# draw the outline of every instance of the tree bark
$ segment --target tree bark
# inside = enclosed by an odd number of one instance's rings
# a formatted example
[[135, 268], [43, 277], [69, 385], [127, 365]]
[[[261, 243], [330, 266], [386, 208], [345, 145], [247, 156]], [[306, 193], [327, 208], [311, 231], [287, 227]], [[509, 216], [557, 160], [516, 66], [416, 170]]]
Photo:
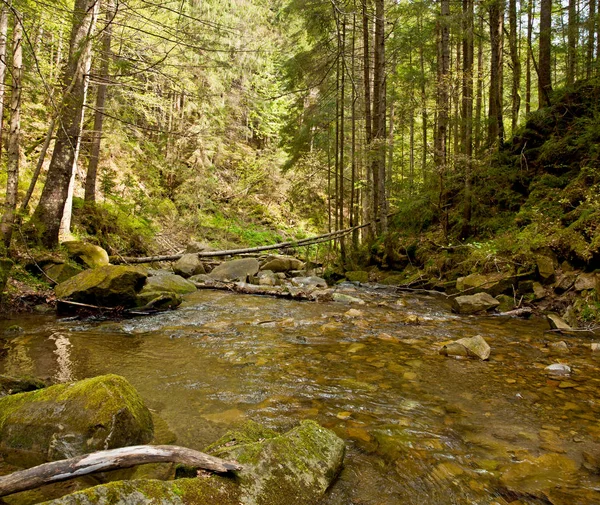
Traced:
[[11, 107], [11, 114], [7, 155], [7, 179], [6, 196], [4, 204], [4, 211], [0, 225], [0, 234], [4, 247], [8, 250], [11, 242], [16, 210], [19, 174], [20, 144], [20, 120], [22, 85], [22, 40], [23, 34], [21, 14], [17, 10], [13, 10], [14, 20], [12, 40], [13, 46]]
[[98, 0], [76, 0], [74, 7], [69, 56], [62, 78], [64, 94], [58, 119], [58, 133], [46, 180], [39, 203], [32, 218], [32, 222], [36, 227], [41, 242], [45, 247], [54, 248], [58, 243], [60, 224], [68, 194], [70, 180], [74, 163], [76, 148], [80, 137], [87, 76], [85, 66], [91, 47], [91, 34], [95, 23]]
[[84, 200], [89, 203], [95, 203], [96, 193], [96, 185], [101, 143], [103, 130], [103, 124], [107, 91], [107, 81], [109, 73], [109, 67], [111, 55], [112, 22], [114, 15], [114, 9], [113, 0], [106, 0], [106, 24], [102, 36], [102, 47], [101, 62], [99, 71], [96, 101], [93, 133], [90, 157], [85, 184], [85, 193]]
[[551, 70], [552, 61], [551, 56], [551, 35], [552, 13], [552, 0], [541, 0], [540, 11], [540, 26], [539, 47], [538, 80], [539, 106], [541, 108], [550, 105], [550, 95], [552, 91]]
[[518, 45], [517, 32], [518, 34], [517, 19], [517, 9], [516, 0], [509, 0], [509, 45], [512, 67], [512, 82], [511, 97], [512, 101], [511, 114], [511, 134], [514, 134], [518, 124], [521, 100], [520, 92], [521, 72], [521, 63]]
[[475, 108], [475, 122], [474, 145], [474, 149], [476, 153], [479, 153], [482, 142], [482, 120], [483, 98], [483, 80], [484, 74], [483, 43], [483, 16], [481, 12], [479, 12], [478, 34], [477, 69], [477, 82]]
[[[363, 77], [365, 117], [365, 141], [367, 154], [371, 148], [373, 134], [372, 130], [371, 95], [371, 74], [370, 70], [371, 64], [370, 45], [371, 33], [368, 12], [368, 7], [370, 4], [370, 0], [361, 0], [362, 9], [363, 49]], [[366, 184], [364, 184], [362, 192], [363, 196], [363, 200], [364, 222], [372, 222], [374, 218], [373, 210], [374, 206], [373, 201], [373, 182], [372, 165], [369, 154], [365, 158], [366, 175]], [[375, 231], [368, 227], [365, 231], [365, 240], [372, 241]]]
[[586, 55], [586, 78], [589, 79], [593, 76], [594, 58], [594, 42], [596, 23], [596, 0], [590, 0], [589, 3], [588, 30], [587, 46]]
[[64, 460], [47, 463], [31, 468], [0, 477], [0, 497], [19, 492], [34, 489], [46, 484], [60, 482], [95, 473], [127, 468], [143, 464], [168, 462], [184, 464], [193, 467], [221, 473], [241, 470], [242, 466], [235, 462], [225, 460], [190, 449], [176, 446], [159, 445], [157, 446], [133, 446], [96, 452]]
[[2, 145], [3, 118], [4, 112], [5, 82], [7, 67], [7, 45], [8, 23], [9, 12], [7, 6], [3, 5], [0, 9], [0, 153], [1, 155]]
[[568, 7], [568, 23], [567, 32], [568, 36], [567, 47], [567, 61], [566, 82], [568, 86], [572, 86], [575, 81], [577, 69], [577, 54], [578, 32], [577, 0], [569, 0]]
[[503, 26], [504, 14], [503, 0], [493, 0], [489, 7], [491, 52], [490, 69], [489, 117], [488, 128], [488, 147], [496, 145], [500, 147], [504, 140], [503, 114], [502, 57]]
[[533, 20], [535, 9], [535, 0], [528, 0], [527, 7], [527, 49], [526, 72], [526, 83], [525, 106], [525, 113], [527, 117], [531, 111], [531, 68], [533, 55], [532, 50]]

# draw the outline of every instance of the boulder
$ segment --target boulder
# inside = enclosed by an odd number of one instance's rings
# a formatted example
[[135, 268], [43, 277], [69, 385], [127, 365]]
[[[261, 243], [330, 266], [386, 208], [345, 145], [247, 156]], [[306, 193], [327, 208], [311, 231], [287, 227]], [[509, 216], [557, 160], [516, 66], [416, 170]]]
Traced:
[[160, 275], [149, 277], [147, 278], [142, 290], [140, 292], [140, 296], [148, 296], [148, 293], [161, 293], [168, 292], [182, 295], [197, 291], [195, 285], [191, 282], [178, 275], [170, 274], [165, 275]]
[[13, 263], [10, 259], [6, 258], [0, 258], [0, 293], [2, 293], [6, 286]]
[[137, 294], [141, 289], [147, 277], [146, 271], [140, 267], [108, 265], [84, 271], [62, 283], [58, 284], [54, 290], [58, 299], [67, 299], [72, 301], [100, 306], [115, 307], [119, 306], [130, 307], [136, 305]]
[[221, 281], [246, 281], [247, 277], [256, 275], [259, 270], [259, 262], [253, 258], [244, 258], [225, 262], [218, 266], [209, 274], [211, 278]]
[[472, 294], [483, 292], [487, 293], [494, 297], [510, 290], [512, 293], [512, 288], [516, 281], [515, 277], [509, 274], [499, 272], [488, 274], [472, 274], [465, 277], [458, 278], [456, 282], [456, 288], [460, 291], [467, 291]]
[[304, 263], [296, 258], [288, 256], [269, 256], [266, 261], [261, 267], [261, 270], [270, 270], [276, 273], [281, 272], [287, 272], [297, 270], [302, 270], [304, 267]]
[[560, 273], [557, 277], [554, 286], [555, 291], [560, 294], [570, 289], [574, 284], [578, 275], [574, 272], [567, 272], [565, 273]]
[[581, 273], [577, 278], [574, 284], [574, 289], [579, 292], [586, 290], [591, 290], [596, 288], [596, 284], [600, 278], [599, 274], [591, 273]]
[[551, 329], [566, 330], [564, 331], [572, 330], [571, 326], [568, 325], [562, 318], [555, 314], [547, 314], [546, 317]]
[[452, 310], [457, 313], [462, 314], [472, 314], [493, 309], [499, 306], [500, 302], [487, 293], [478, 293], [473, 295], [461, 296], [454, 298], [452, 304]]
[[304, 421], [298, 426], [285, 434], [280, 435], [255, 423], [248, 423], [239, 431], [228, 434], [207, 449], [217, 457], [236, 460], [244, 466], [235, 479], [214, 475], [203, 478], [184, 478], [164, 482], [152, 480], [122, 481], [98, 486], [48, 502], [44, 505], [98, 505], [106, 503], [113, 505], [126, 505], [148, 503], [158, 503], [162, 505], [203, 504], [234, 505], [314, 505], [318, 503], [341, 469], [345, 450], [344, 442], [332, 432], [311, 421]]
[[66, 249], [70, 257], [79, 263], [86, 265], [90, 268], [94, 268], [109, 265], [109, 257], [107, 252], [102, 248], [96, 245], [78, 241], [68, 241], [61, 243]]
[[547, 295], [545, 288], [539, 283], [534, 281], [533, 286], [534, 300], [539, 300], [545, 298]]
[[15, 394], [32, 391], [46, 387], [46, 384], [41, 380], [31, 377], [13, 377], [6, 375], [0, 375], [0, 397], [12, 394]]
[[506, 295], [501, 294], [495, 297], [499, 302], [498, 310], [501, 312], [507, 312], [513, 310], [515, 307], [515, 301], [513, 297]]
[[351, 282], [367, 283], [369, 280], [369, 273], [365, 271], [349, 271], [345, 272], [346, 279]]
[[82, 272], [82, 268], [68, 263], [64, 263], [60, 264], [51, 264], [44, 268], [44, 273], [57, 284], [64, 282], [69, 279]]
[[152, 439], [153, 433], [152, 419], [149, 411], [136, 391], [124, 378], [116, 375], [106, 375], [68, 384], [61, 384], [31, 392], [17, 394], [0, 398], [0, 452], [6, 459], [25, 466], [67, 458], [99, 450], [147, 443]]
[[337, 292], [332, 294], [333, 301], [346, 304], [355, 304], [364, 305], [365, 301], [359, 298], [349, 295]]
[[183, 300], [180, 294], [170, 291], [152, 291], [144, 292], [142, 291], [137, 298], [137, 306], [141, 308], [159, 310], [168, 310], [177, 308], [181, 304]]
[[557, 264], [555, 257], [554, 257], [541, 254], [536, 256], [535, 260], [537, 273], [539, 278], [543, 284], [549, 284], [555, 281], [555, 272]]
[[444, 345], [440, 351], [440, 354], [451, 356], [463, 356], [476, 357], [482, 360], [486, 360], [489, 358], [491, 351], [490, 347], [482, 336], [478, 335], [470, 338], [463, 338], [453, 342]]
[[211, 251], [215, 250], [208, 244], [203, 242], [195, 241], [191, 241], [186, 247], [186, 251], [185, 249], [186, 254], [205, 252]]
[[175, 274], [182, 276], [180, 277], [188, 278], [192, 276], [207, 273], [202, 262], [196, 254], [184, 254], [173, 266], [173, 270]]
[[327, 283], [324, 279], [314, 276], [309, 277], [296, 277], [291, 280], [292, 285], [295, 286], [305, 288], [327, 288]]
[[269, 270], [262, 270], [264, 271], [259, 271], [256, 277], [257, 281], [258, 281], [258, 285], [265, 286], [276, 286], [281, 284], [281, 280], [277, 275], [277, 274]]

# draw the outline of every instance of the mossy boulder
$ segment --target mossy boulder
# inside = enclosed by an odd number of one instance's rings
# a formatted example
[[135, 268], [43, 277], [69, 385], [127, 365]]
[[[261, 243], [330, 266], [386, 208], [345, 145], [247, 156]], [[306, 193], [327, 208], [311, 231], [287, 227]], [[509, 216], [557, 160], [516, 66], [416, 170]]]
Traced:
[[275, 273], [284, 273], [292, 271], [301, 270], [304, 268], [304, 263], [296, 258], [287, 256], [269, 256], [266, 261], [261, 267], [261, 270], [269, 270]]
[[141, 289], [147, 277], [147, 272], [140, 267], [122, 266], [113, 266], [109, 265], [84, 271], [64, 282], [57, 285], [55, 291], [57, 298], [95, 305], [112, 307], [121, 306], [128, 307], [135, 306], [137, 294]]
[[173, 266], [174, 273], [183, 277], [186, 279], [195, 275], [205, 274], [206, 272], [205, 268], [202, 262], [199, 258], [197, 254], [184, 254]]
[[471, 294], [483, 292], [487, 293], [495, 297], [508, 291], [512, 292], [513, 287], [516, 283], [514, 276], [500, 272], [489, 274], [472, 274], [465, 277], [458, 278], [456, 282], [456, 287], [460, 292], [467, 291]]
[[351, 282], [367, 283], [369, 280], [369, 273], [365, 271], [349, 271], [345, 272], [346, 279]]
[[152, 291], [143, 292], [138, 295], [137, 302], [137, 306], [148, 309], [163, 310], [169, 310], [178, 307], [183, 301], [182, 296], [176, 293], [164, 291], [160, 292]]
[[182, 295], [197, 291], [195, 285], [191, 282], [178, 275], [167, 274], [148, 277], [140, 293], [140, 296], [146, 296], [150, 293], [160, 293], [169, 292]]
[[60, 264], [51, 264], [44, 268], [44, 273], [57, 284], [64, 282], [78, 274], [82, 272], [82, 268], [68, 263], [64, 263]]
[[10, 259], [6, 258], [0, 258], [0, 293], [2, 293], [6, 286], [13, 263]]
[[246, 277], [251, 277], [257, 274], [259, 270], [259, 262], [253, 258], [243, 258], [245, 259], [234, 260], [225, 262], [213, 269], [209, 275], [213, 279], [221, 281], [246, 281]]
[[478, 293], [474, 295], [460, 296], [453, 299], [452, 304], [452, 310], [457, 313], [462, 314], [472, 314], [480, 312], [484, 312], [495, 308], [499, 306], [500, 302], [487, 293]]
[[251, 422], [238, 431], [230, 432], [206, 450], [217, 456], [236, 460], [244, 465], [244, 469], [236, 474], [235, 479], [215, 475], [205, 478], [185, 478], [167, 482], [152, 480], [142, 480], [112, 483], [95, 487], [46, 503], [46, 505], [97, 505], [107, 503], [114, 505], [129, 505], [133, 503], [152, 503], [164, 505], [202, 504], [223, 505], [309, 505], [318, 503], [341, 469], [345, 449], [343, 441], [332, 432], [311, 421], [304, 421], [297, 427], [282, 435]]
[[93, 244], [77, 241], [68, 241], [61, 244], [67, 251], [70, 257], [79, 263], [86, 265], [90, 268], [94, 268], [109, 265], [109, 257], [107, 252], [103, 248]]
[[24, 466], [71, 457], [100, 450], [147, 443], [153, 438], [153, 427], [151, 414], [134, 388], [122, 377], [115, 375], [105, 375], [69, 384], [61, 384], [31, 392], [21, 393], [0, 398], [0, 454], [8, 460]]

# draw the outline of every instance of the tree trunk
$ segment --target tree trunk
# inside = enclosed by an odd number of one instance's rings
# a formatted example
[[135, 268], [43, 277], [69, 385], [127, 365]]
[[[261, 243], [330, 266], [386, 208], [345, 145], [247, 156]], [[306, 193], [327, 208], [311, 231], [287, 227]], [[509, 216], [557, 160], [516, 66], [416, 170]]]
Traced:
[[567, 50], [567, 61], [566, 82], [568, 86], [572, 86], [574, 84], [577, 70], [577, 53], [578, 31], [577, 0], [569, 0], [568, 7], [568, 26], [567, 31], [568, 35]]
[[[362, 0], [363, 48], [363, 67], [365, 119], [365, 141], [367, 153], [370, 152], [373, 136], [372, 128], [371, 97], [371, 77], [370, 68], [371, 64], [370, 43], [371, 34], [368, 13], [368, 7], [370, 4], [370, 0]], [[366, 183], [363, 188], [363, 200], [364, 222], [373, 222], [374, 216], [373, 212], [374, 208], [373, 200], [374, 194], [374, 188], [371, 158], [367, 155], [365, 160], [366, 174]], [[368, 227], [364, 232], [366, 241], [372, 241], [374, 234], [374, 230]]]
[[14, 18], [13, 33], [12, 37], [13, 47], [11, 106], [11, 114], [7, 155], [7, 177], [6, 198], [4, 204], [4, 211], [0, 225], [0, 233], [4, 247], [8, 250], [10, 246], [15, 218], [15, 214], [17, 199], [19, 172], [20, 144], [20, 118], [22, 83], [22, 39], [23, 35], [21, 14], [17, 10], [13, 10]]
[[509, 44], [512, 67], [512, 82], [511, 97], [512, 101], [511, 114], [511, 134], [514, 134], [518, 124], [521, 100], [520, 92], [521, 70], [521, 64], [517, 36], [517, 11], [516, 0], [509, 0]]
[[76, 148], [80, 137], [87, 78], [86, 65], [91, 48], [91, 34], [95, 24], [98, 0], [75, 0], [68, 62], [62, 77], [64, 94], [58, 119], [59, 128], [55, 145], [46, 180], [39, 203], [32, 218], [32, 222], [37, 229], [41, 243], [47, 247], [54, 248], [58, 243], [60, 224], [68, 194], [71, 176], [75, 159]]
[[527, 50], [526, 73], [526, 85], [525, 108], [525, 113], [527, 117], [531, 111], [531, 68], [533, 56], [532, 49], [533, 23], [535, 8], [535, 0], [528, 0], [527, 9]]
[[2, 145], [3, 119], [4, 112], [5, 82], [7, 67], [7, 44], [8, 22], [8, 16], [9, 12], [7, 6], [3, 5], [0, 9], [0, 153], [1, 155]]
[[478, 38], [477, 73], [477, 87], [476, 92], [475, 115], [474, 151], [479, 154], [482, 141], [482, 120], [483, 98], [484, 59], [483, 58], [483, 15], [479, 11], [479, 17], [478, 30], [479, 34]]
[[586, 78], [589, 79], [593, 76], [594, 58], [594, 40], [596, 24], [596, 0], [590, 0], [589, 3], [588, 32], [587, 44], [586, 59]]
[[551, 34], [552, 12], [552, 0], [541, 0], [540, 11], [540, 26], [539, 47], [538, 80], [539, 106], [541, 108], [550, 105], [550, 95], [552, 91], [552, 79], [551, 68], [552, 64], [551, 53]]
[[109, 73], [109, 65], [111, 57], [112, 22], [114, 15], [114, 11], [113, 0], [106, 0], [106, 25], [102, 34], [102, 47], [101, 62], [99, 72], [99, 82], [97, 90], [93, 136], [92, 141], [90, 157], [85, 184], [85, 201], [91, 203], [95, 203], [97, 172], [98, 168], [104, 116], [107, 91], [107, 81]]
[[502, 4], [504, 0], [493, 0], [489, 7], [490, 27], [491, 54], [490, 67], [490, 82], [488, 136], [488, 146], [501, 145], [504, 139], [503, 117], [502, 68], [502, 50], [504, 9]]

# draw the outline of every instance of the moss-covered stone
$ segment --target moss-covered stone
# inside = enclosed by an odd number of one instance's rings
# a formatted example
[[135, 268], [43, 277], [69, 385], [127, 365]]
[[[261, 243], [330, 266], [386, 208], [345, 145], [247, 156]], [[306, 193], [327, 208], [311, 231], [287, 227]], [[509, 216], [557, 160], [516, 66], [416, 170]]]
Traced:
[[514, 276], [500, 272], [488, 274], [472, 274], [465, 277], [457, 278], [456, 287], [461, 292], [466, 291], [470, 294], [485, 292], [495, 297], [506, 292], [512, 292], [513, 285], [516, 285], [516, 280]]
[[157, 310], [166, 310], [173, 309], [179, 306], [183, 302], [181, 295], [173, 292], [164, 291], [160, 292], [150, 291], [142, 292], [137, 296], [137, 306], [142, 307], [151, 308]]
[[139, 296], [145, 296], [149, 293], [156, 293], [167, 292], [176, 293], [181, 295], [191, 293], [196, 291], [195, 285], [191, 282], [178, 275], [166, 274], [168, 275], [160, 275], [148, 277]]
[[242, 429], [228, 434], [209, 448], [214, 454], [225, 458], [236, 459], [245, 466], [234, 478], [213, 475], [206, 478], [186, 478], [168, 482], [145, 480], [108, 483], [49, 502], [45, 505], [96, 505], [109, 503], [113, 505], [149, 504], [168, 505], [310, 505], [318, 502], [341, 468], [344, 452], [344, 443], [332, 432], [311, 421], [305, 421], [300, 425], [282, 436], [255, 423], [248, 423]]
[[46, 387], [46, 384], [42, 381], [33, 377], [13, 377], [5, 375], [0, 375], [0, 397], [11, 394], [15, 394], [32, 391]]
[[57, 284], [64, 282], [78, 274], [82, 271], [82, 268], [68, 263], [64, 263], [62, 264], [52, 264], [48, 266], [44, 269], [45, 274]]
[[91, 268], [105, 266], [109, 264], [109, 257], [107, 252], [103, 248], [96, 245], [78, 241], [69, 241], [61, 243], [64, 248], [65, 247], [70, 257], [79, 262]]
[[173, 270], [175, 274], [179, 275], [185, 278], [191, 277], [195, 275], [205, 274], [206, 272], [205, 268], [202, 262], [199, 258], [197, 254], [184, 254], [173, 266]]
[[73, 301], [101, 306], [135, 306], [137, 294], [144, 284], [147, 274], [145, 270], [139, 267], [123, 266], [113, 266], [109, 265], [90, 270], [86, 270], [55, 287], [56, 296], [60, 299], [68, 299]]
[[273, 255], [268, 257], [263, 265], [260, 266], [261, 270], [269, 270], [275, 273], [283, 273], [292, 271], [297, 270], [302, 270], [304, 267], [304, 263], [296, 258], [288, 256], [277, 256]]
[[248, 276], [253, 276], [257, 274], [259, 270], [259, 262], [253, 258], [244, 258], [225, 262], [218, 266], [209, 273], [210, 277], [216, 280], [223, 281], [245, 281]]
[[365, 271], [347, 271], [345, 274], [347, 280], [351, 282], [367, 283], [369, 280], [369, 273]]
[[0, 293], [2, 293], [6, 286], [13, 263], [10, 259], [6, 258], [0, 258]]
[[106, 375], [68, 384], [57, 385], [36, 391], [8, 396], [0, 399], [0, 452], [9, 460], [24, 466], [74, 456], [99, 450], [146, 443], [152, 439], [153, 428], [151, 415], [137, 392], [124, 378], [114, 375]]

